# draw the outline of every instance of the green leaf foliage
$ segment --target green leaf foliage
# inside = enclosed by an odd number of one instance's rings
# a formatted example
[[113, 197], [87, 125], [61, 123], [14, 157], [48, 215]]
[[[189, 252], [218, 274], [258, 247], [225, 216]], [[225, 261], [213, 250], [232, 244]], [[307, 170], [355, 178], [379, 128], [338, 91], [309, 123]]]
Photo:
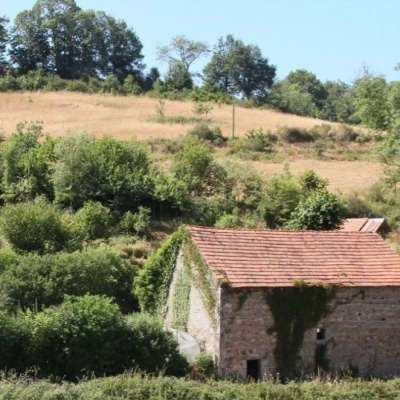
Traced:
[[1, 210], [0, 214], [1, 228], [2, 232], [15, 250], [21, 252], [37, 252], [41, 254], [48, 252], [54, 252], [62, 249], [66, 241], [66, 230], [62, 221], [61, 215], [54, 206], [43, 201], [37, 202], [29, 202], [12, 205], [12, 204], [7, 205]]
[[176, 259], [181, 245], [187, 233], [184, 227], [181, 227], [168, 238], [160, 247], [156, 252], [151, 255], [139, 273], [135, 281], [135, 287], [134, 292], [138, 299], [141, 310], [154, 314], [164, 315], [167, 298], [168, 298], [169, 288], [175, 266]]
[[14, 368], [16, 373], [23, 373], [35, 368], [35, 378], [51, 378], [56, 381], [62, 380], [75, 381], [89, 377], [121, 374], [127, 370], [139, 370], [150, 373], [160, 372], [181, 376], [187, 373], [187, 361], [178, 353], [177, 344], [170, 332], [165, 330], [161, 322], [155, 318], [148, 315], [123, 316], [109, 297], [86, 295], [81, 297], [67, 296], [60, 306], [48, 308], [42, 312], [31, 312], [19, 313], [17, 318], [0, 311], [0, 337], [2, 344], [0, 351], [0, 365], [3, 369]]
[[111, 235], [112, 217], [109, 209], [98, 202], [91, 202], [91, 201], [84, 204], [72, 217], [72, 235], [75, 236], [77, 241], [88, 241], [101, 238], [106, 239]]
[[8, 265], [0, 276], [0, 287], [7, 300], [7, 308], [12, 309], [19, 307], [23, 309], [27, 308], [40, 310], [48, 306], [61, 304], [65, 295], [82, 296], [86, 294], [103, 295], [113, 298], [123, 312], [131, 312], [137, 308], [136, 301], [132, 293], [134, 279], [138, 270], [122, 257], [120, 253], [104, 246], [97, 248], [89, 248], [80, 252], [40, 256], [32, 254], [18, 258]]
[[97, 140], [84, 133], [64, 137], [56, 144], [55, 151], [57, 160], [53, 167], [53, 180], [55, 192], [55, 198], [58, 203], [70, 206], [74, 209], [81, 208], [86, 201], [97, 201], [113, 210], [124, 212], [137, 206], [147, 199], [151, 198], [152, 192], [152, 184], [149, 174], [149, 162], [147, 154], [140, 144], [133, 142], [125, 142], [110, 138]]
[[296, 208], [291, 215], [290, 220], [287, 225], [287, 228], [299, 230], [334, 230], [339, 228], [345, 216], [345, 208], [338, 196], [325, 190], [317, 190], [308, 196], [305, 200], [301, 200]]

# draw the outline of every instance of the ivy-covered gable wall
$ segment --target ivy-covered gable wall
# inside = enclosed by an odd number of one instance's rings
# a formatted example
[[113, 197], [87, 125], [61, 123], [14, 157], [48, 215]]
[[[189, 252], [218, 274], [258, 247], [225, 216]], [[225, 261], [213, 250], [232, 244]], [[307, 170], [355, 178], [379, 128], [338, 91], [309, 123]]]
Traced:
[[217, 363], [219, 358], [220, 323], [219, 319], [220, 297], [220, 288], [219, 283], [189, 237], [187, 237], [182, 242], [179, 252], [176, 259], [175, 267], [171, 281], [167, 303], [165, 321], [166, 325], [174, 329], [184, 330], [196, 338], [202, 350], [213, 356], [215, 362]]

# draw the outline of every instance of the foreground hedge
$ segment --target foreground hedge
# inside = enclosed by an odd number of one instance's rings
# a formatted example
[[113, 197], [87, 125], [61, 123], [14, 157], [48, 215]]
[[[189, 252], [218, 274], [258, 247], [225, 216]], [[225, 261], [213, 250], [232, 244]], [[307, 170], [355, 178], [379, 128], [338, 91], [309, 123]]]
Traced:
[[64, 400], [94, 399], [143, 400], [169, 399], [180, 400], [192, 399], [201, 400], [228, 399], [232, 400], [236, 399], [303, 400], [324, 400], [333, 399], [337, 400], [370, 399], [399, 399], [400, 387], [400, 379], [385, 381], [374, 380], [370, 381], [339, 381], [321, 382], [316, 380], [302, 383], [292, 382], [286, 385], [268, 382], [246, 384], [223, 381], [210, 381], [206, 383], [182, 379], [163, 377], [143, 377], [138, 374], [134, 374], [82, 382], [78, 384], [65, 383], [61, 384], [53, 384], [43, 381], [30, 384], [22, 379], [13, 381], [3, 380], [0, 384], [0, 400], [4, 399], [11, 400], [51, 399]]

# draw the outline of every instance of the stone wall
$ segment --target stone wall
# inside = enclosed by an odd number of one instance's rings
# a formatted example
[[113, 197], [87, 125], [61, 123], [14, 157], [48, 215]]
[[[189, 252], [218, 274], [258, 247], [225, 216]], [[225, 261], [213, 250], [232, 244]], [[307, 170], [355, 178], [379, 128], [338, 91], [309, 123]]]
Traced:
[[[319, 326], [327, 328], [326, 347], [326, 357], [329, 362], [330, 371], [352, 371], [363, 376], [371, 375], [381, 377], [387, 376], [391, 377], [400, 375], [400, 288], [384, 288], [340, 288], [331, 304], [332, 312], [320, 322]], [[304, 367], [312, 361], [315, 354], [316, 340], [316, 331], [308, 331], [303, 346], [300, 356]]]
[[[299, 372], [307, 373], [315, 371], [317, 346], [326, 346], [325, 356], [333, 373], [342, 372], [352, 372], [364, 376], [371, 374], [375, 376], [394, 376], [400, 374], [400, 288], [338, 288], [335, 297], [330, 303], [331, 313], [314, 328], [307, 331], [297, 363]], [[267, 332], [274, 324], [273, 317], [265, 300], [263, 290], [227, 289], [221, 291], [221, 315], [220, 372], [229, 375], [238, 375], [246, 379], [247, 360], [260, 360], [260, 376], [265, 377], [276, 372], [274, 354], [276, 335]], [[317, 341], [317, 328], [323, 328], [325, 336], [323, 339]]]
[[[220, 288], [215, 279], [214, 280], [211, 275], [209, 284], [211, 289], [215, 295], [218, 305], [214, 311], [214, 315], [211, 318], [205, 306], [204, 297], [196, 282], [191, 282], [189, 301], [189, 311], [187, 325], [187, 332], [196, 339], [200, 346], [201, 350], [212, 356], [216, 365], [219, 365], [219, 347], [220, 335], [219, 308]], [[184, 255], [181, 250], [178, 256], [175, 270], [170, 288], [165, 323], [166, 327], [173, 327], [173, 315], [174, 311], [172, 305], [173, 293], [174, 293], [177, 277], [184, 266]]]

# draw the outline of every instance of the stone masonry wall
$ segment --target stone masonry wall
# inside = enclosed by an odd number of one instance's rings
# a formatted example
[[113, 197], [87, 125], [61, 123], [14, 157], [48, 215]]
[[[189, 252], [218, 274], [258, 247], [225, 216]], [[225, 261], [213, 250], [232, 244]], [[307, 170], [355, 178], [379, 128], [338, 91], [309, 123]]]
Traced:
[[[187, 332], [196, 339], [200, 346], [201, 350], [209, 354], [214, 358], [214, 362], [218, 365], [219, 361], [219, 305], [214, 311], [214, 316], [211, 318], [204, 304], [204, 299], [201, 290], [195, 282], [191, 282], [189, 301], [189, 316], [187, 326]], [[172, 328], [173, 314], [172, 300], [177, 277], [184, 266], [184, 255], [180, 250], [170, 289], [168, 301], [167, 311], [165, 319], [165, 325]], [[220, 289], [216, 281], [210, 276], [210, 286], [219, 304]]]
[[[393, 376], [400, 375], [400, 288], [338, 288], [335, 297], [330, 304], [332, 312], [314, 328], [307, 331], [304, 339], [303, 346], [299, 354], [298, 364], [299, 372], [315, 372], [315, 353], [318, 345], [326, 345], [326, 358], [329, 363], [329, 368], [333, 373], [352, 370], [363, 376], [371, 374], [375, 376]], [[276, 336], [266, 331], [274, 325], [273, 317], [264, 298], [262, 290], [234, 289], [226, 289], [221, 291], [221, 313], [220, 372], [229, 375], [238, 375], [246, 379], [247, 360], [260, 360], [261, 378], [277, 372], [274, 354]], [[324, 340], [317, 340], [316, 329], [324, 328], [326, 336]]]
[[[319, 326], [326, 328], [326, 357], [329, 361], [330, 371], [345, 371], [352, 370], [362, 376], [370, 375], [381, 377], [391, 377], [400, 375], [400, 288], [391, 288], [340, 288], [330, 306], [334, 309], [324, 320], [320, 321]], [[316, 334], [315, 330], [307, 332], [300, 355], [304, 366], [313, 361], [316, 344]]]

